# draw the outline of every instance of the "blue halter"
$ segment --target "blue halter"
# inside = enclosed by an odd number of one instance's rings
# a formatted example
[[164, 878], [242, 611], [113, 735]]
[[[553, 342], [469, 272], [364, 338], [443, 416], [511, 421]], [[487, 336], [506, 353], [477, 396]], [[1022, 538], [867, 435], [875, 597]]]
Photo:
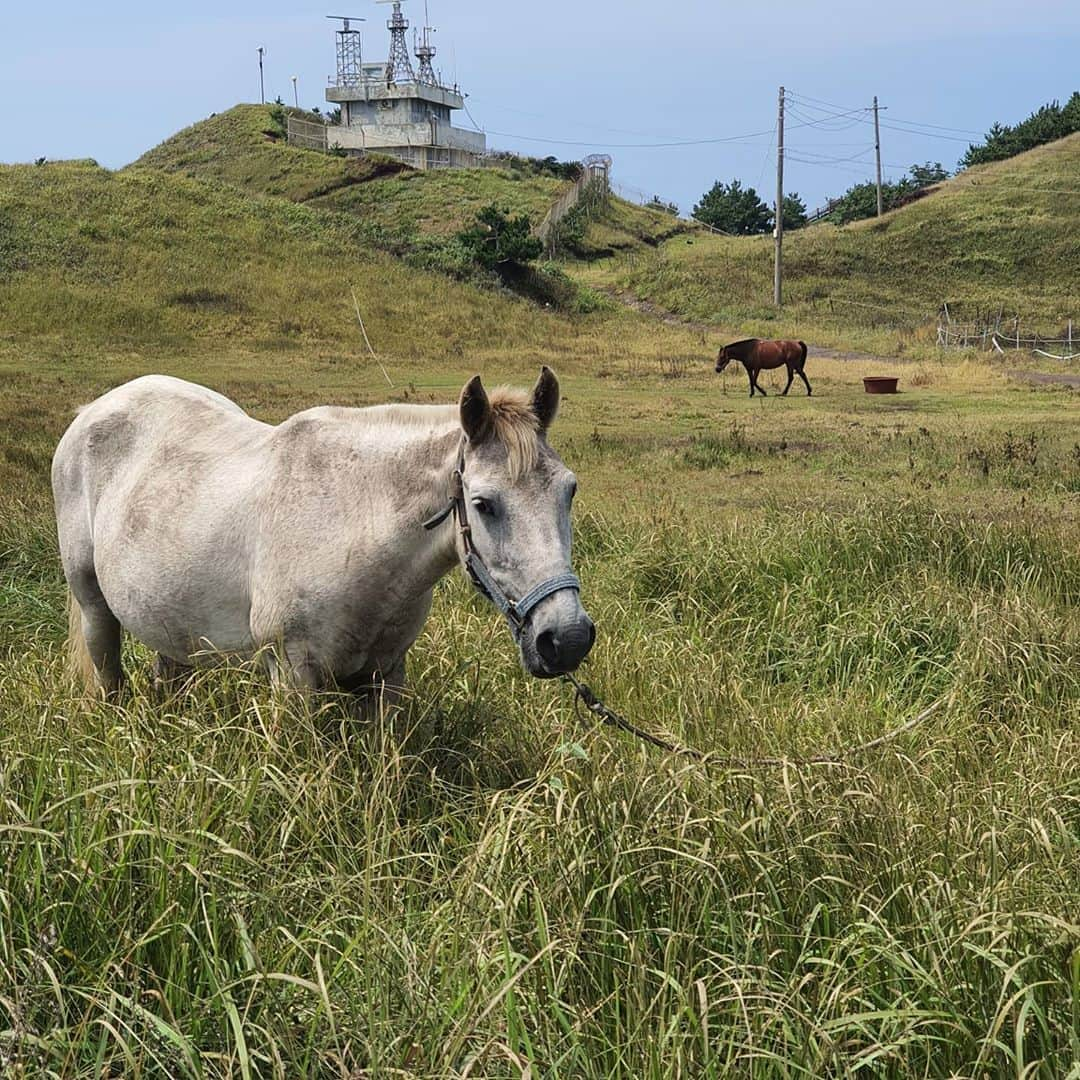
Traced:
[[516, 640], [520, 639], [530, 615], [543, 600], [558, 592], [566, 590], [580, 591], [580, 580], [572, 573], [562, 574], [541, 582], [517, 601], [512, 601], [499, 586], [472, 544], [463, 484], [465, 443], [462, 439], [457, 467], [451, 476], [451, 496], [447, 506], [422, 525], [428, 531], [435, 529], [452, 515], [456, 517], [464, 551], [463, 565], [475, 588], [491, 602], [505, 617]]

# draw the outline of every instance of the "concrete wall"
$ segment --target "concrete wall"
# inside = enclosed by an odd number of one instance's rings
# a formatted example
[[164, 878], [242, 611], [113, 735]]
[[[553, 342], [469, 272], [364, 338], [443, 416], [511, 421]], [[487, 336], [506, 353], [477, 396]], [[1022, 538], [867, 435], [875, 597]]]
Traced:
[[382, 99], [374, 101], [358, 101], [343, 103], [343, 122], [348, 117], [347, 127], [360, 124], [369, 125], [424, 123], [433, 115], [442, 122], [449, 124], [451, 119], [451, 111], [448, 106], [430, 103], [420, 99], [402, 99]]
[[483, 154], [486, 150], [486, 139], [483, 134], [455, 128], [448, 124], [430, 121], [422, 123], [390, 124], [355, 124], [348, 126], [333, 126], [328, 129], [327, 135], [329, 146], [338, 145], [347, 150], [376, 150], [391, 148], [432, 146], [449, 150], [458, 150], [473, 154]]
[[430, 105], [441, 106], [451, 110], [461, 110], [464, 106], [464, 99], [460, 92], [442, 87], [435, 87], [417, 82], [393, 84], [389, 85], [383, 82], [364, 82], [357, 86], [351, 87], [332, 86], [328, 88], [325, 94], [327, 101], [337, 104], [360, 102], [398, 101], [404, 99], [414, 99], [425, 102]]

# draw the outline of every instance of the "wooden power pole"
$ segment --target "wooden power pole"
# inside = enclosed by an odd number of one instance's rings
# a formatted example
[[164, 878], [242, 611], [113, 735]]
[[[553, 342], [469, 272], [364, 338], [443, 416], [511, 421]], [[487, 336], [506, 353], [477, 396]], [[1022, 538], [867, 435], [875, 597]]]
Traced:
[[263, 46], [258, 47], [260, 86], [260, 99], [262, 104], [265, 104], [264, 71], [263, 60], [265, 50]]
[[784, 195], [783, 178], [784, 154], [784, 119], [785, 91], [782, 85], [779, 90], [778, 124], [777, 131], [778, 146], [777, 163], [777, 189], [775, 207], [775, 229], [774, 302], [777, 308], [782, 307], [782, 265], [783, 219], [782, 215]]
[[875, 94], [873, 101], [874, 125], [875, 136], [876, 170], [877, 216], [881, 217], [883, 213], [882, 178], [881, 167], [881, 152], [878, 99]]

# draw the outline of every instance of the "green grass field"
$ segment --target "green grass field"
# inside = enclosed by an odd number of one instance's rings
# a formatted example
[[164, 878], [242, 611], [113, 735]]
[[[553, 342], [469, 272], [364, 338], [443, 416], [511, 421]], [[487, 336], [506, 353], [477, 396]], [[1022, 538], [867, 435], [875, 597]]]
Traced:
[[[980, 358], [809, 362], [815, 395], [748, 400], [742, 376], [712, 374], [713, 336], [620, 309], [571, 318], [409, 267], [361, 245], [354, 217], [242, 194], [234, 185], [135, 169], [112, 175], [85, 164], [0, 169], [0, 1075], [78, 1077], [1074, 1077], [1080, 1076], [1080, 467], [1075, 392], [1020, 385]], [[576, 719], [567, 690], [526, 678], [504, 625], [456, 573], [439, 588], [432, 618], [410, 658], [411, 699], [402, 715], [360, 724], [339, 700], [275, 691], [248, 668], [203, 672], [184, 696], [161, 702], [151, 694], [147, 651], [130, 643], [131, 694], [116, 707], [79, 699], [63, 668], [64, 606], [47, 480], [51, 451], [76, 406], [135, 374], [160, 370], [212, 385], [271, 422], [315, 402], [452, 401], [468, 376], [530, 384], [545, 361], [560, 373], [565, 400], [552, 440], [577, 474], [576, 565], [600, 634], [584, 678], [635, 722], [722, 757], [797, 756], [861, 744], [941, 700], [925, 725], [846, 767], [703, 767]], [[362, 347], [346, 286], [353, 285], [393, 389]], [[899, 397], [866, 397], [860, 378], [889, 370], [902, 377]]]

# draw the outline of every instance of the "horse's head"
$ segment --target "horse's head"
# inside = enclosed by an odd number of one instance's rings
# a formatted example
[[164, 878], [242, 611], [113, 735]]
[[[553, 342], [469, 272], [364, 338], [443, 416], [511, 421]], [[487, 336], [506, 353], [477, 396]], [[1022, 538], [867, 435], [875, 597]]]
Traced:
[[534, 677], [551, 678], [575, 670], [590, 651], [595, 638], [595, 626], [583, 608], [571, 567], [571, 504], [577, 487], [575, 478], [547, 442], [546, 435], [559, 403], [559, 384], [554, 374], [545, 367], [531, 393], [497, 388], [489, 397], [477, 375], [464, 387], [460, 401], [460, 422], [465, 437], [462, 497], [470, 531], [458, 542], [464, 559], [470, 543], [474, 555], [508, 601], [530, 607], [519, 626], [511, 618], [525, 667]]
[[720, 348], [718, 352], [715, 371], [722, 374], [733, 358], [730, 354], [727, 346]]

